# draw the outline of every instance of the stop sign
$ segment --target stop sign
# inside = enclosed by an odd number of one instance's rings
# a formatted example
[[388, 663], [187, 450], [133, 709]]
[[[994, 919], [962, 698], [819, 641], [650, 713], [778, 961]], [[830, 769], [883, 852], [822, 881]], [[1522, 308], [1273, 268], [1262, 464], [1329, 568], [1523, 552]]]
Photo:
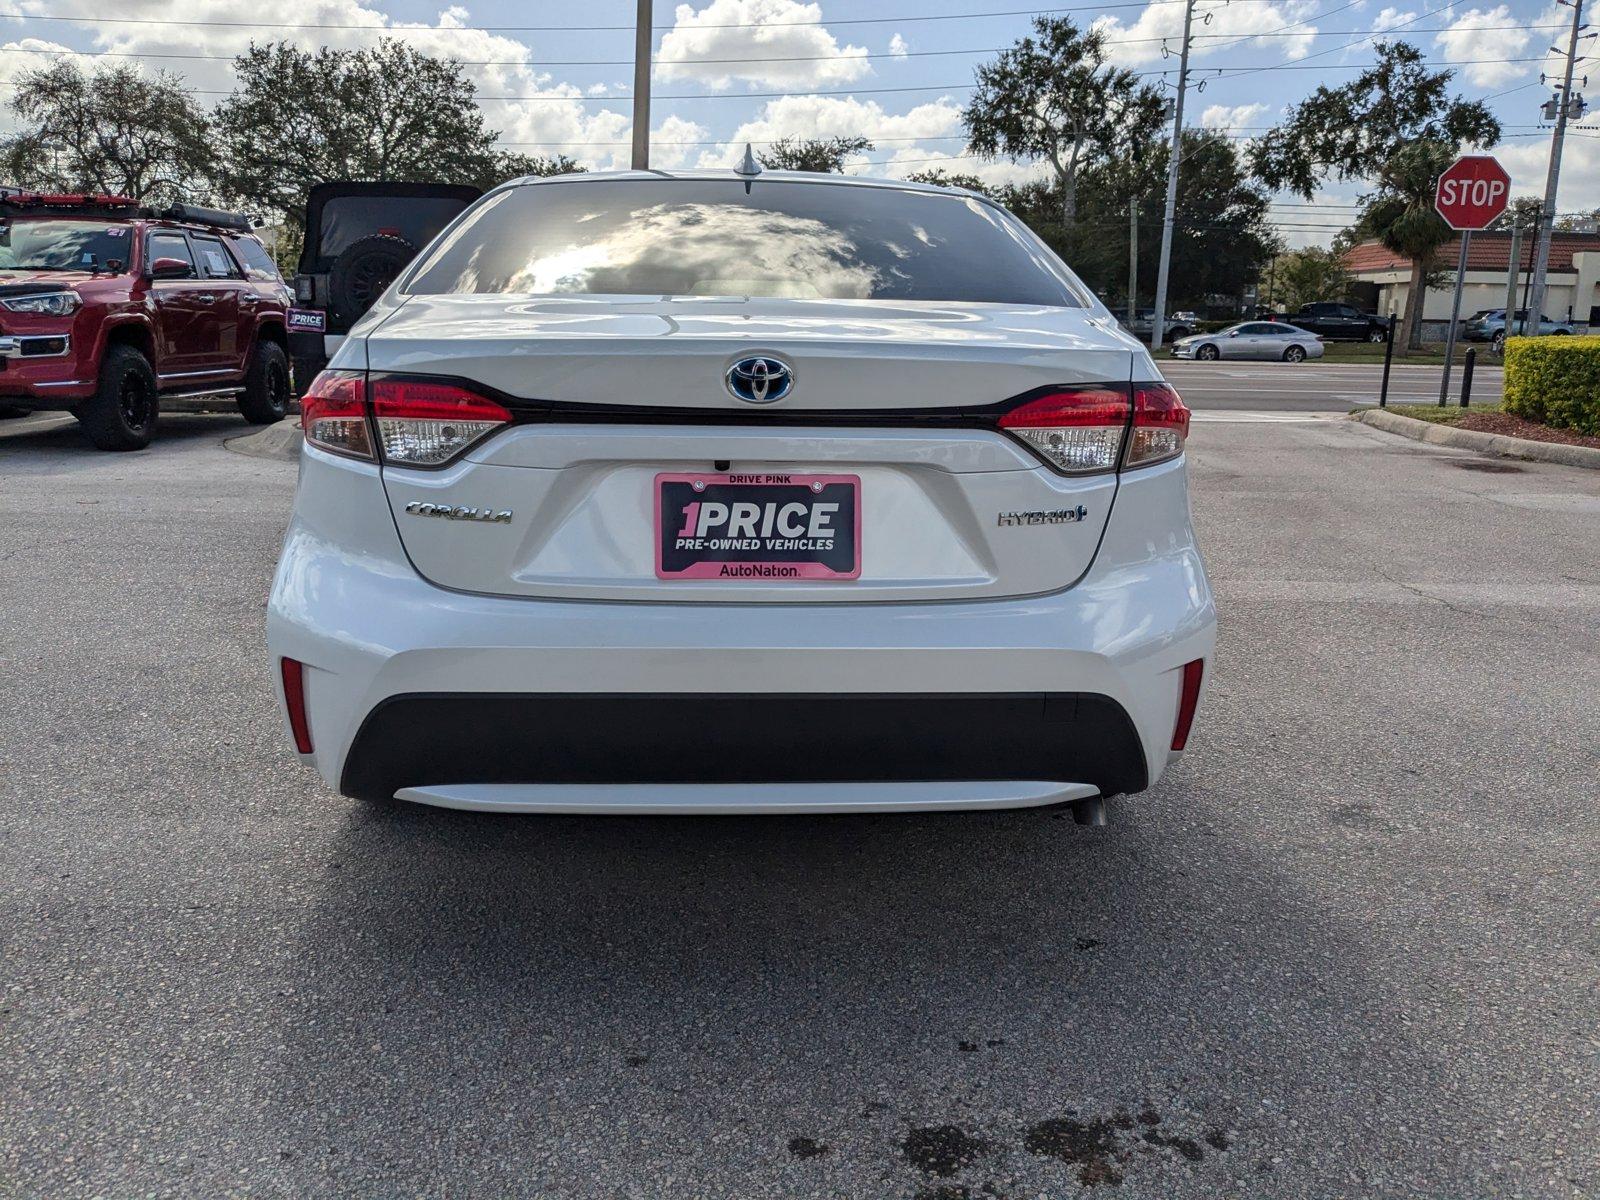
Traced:
[[1505, 210], [1509, 202], [1510, 176], [1495, 157], [1487, 155], [1463, 155], [1441, 174], [1436, 185], [1435, 208], [1451, 228], [1460, 231], [1482, 231]]

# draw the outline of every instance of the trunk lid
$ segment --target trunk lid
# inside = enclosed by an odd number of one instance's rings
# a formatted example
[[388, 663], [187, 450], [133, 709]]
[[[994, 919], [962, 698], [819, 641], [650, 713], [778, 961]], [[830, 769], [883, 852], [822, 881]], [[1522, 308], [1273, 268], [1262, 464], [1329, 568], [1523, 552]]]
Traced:
[[[366, 342], [367, 366], [375, 373], [452, 379], [501, 401], [519, 418], [438, 471], [385, 465], [384, 483], [404, 546], [421, 575], [443, 586], [497, 595], [655, 601], [847, 602], [1019, 596], [1070, 587], [1090, 566], [1117, 488], [1115, 474], [1064, 477], [976, 412], [1040, 389], [1128, 382], [1135, 351], [1111, 323], [1086, 310], [1025, 306], [766, 299], [566, 297], [518, 301], [492, 295], [412, 296], [378, 322]], [[858, 571], [852, 578], [659, 577], [661, 475], [718, 487], [729, 480], [852, 480], [859, 524]], [[754, 404], [733, 395], [724, 379], [732, 364], [750, 355], [775, 355], [793, 368], [794, 388], [776, 403]]]

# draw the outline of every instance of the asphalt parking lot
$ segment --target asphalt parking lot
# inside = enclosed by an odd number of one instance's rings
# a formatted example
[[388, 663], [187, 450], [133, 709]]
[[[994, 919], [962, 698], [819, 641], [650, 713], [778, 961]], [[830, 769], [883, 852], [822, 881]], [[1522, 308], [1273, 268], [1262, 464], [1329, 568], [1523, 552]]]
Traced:
[[1050, 1198], [1105, 1192], [1128, 1197], [1590, 1197], [1600, 1194], [1600, 859], [1595, 747], [1600, 737], [1600, 473], [1428, 448], [1317, 412], [1230, 413], [1177, 381], [1203, 412], [1191, 439], [1196, 517], [1220, 603], [1218, 674], [1184, 763], [1093, 830], [1047, 811], [911, 817], [727, 819], [519, 819], [364, 806], [333, 795], [293, 761], [271, 701], [262, 645], [264, 601], [294, 482], [294, 465], [227, 452], [237, 419], [176, 415], [148, 453], [97, 455], [55, 417], [0, 424], [0, 672], [9, 704], [0, 746], [0, 1192], [18, 1196], [372, 1196]]

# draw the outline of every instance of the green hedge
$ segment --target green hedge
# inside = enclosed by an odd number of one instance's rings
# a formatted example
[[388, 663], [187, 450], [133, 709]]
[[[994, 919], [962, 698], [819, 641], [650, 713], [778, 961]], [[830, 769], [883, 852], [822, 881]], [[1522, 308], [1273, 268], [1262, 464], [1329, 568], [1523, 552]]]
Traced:
[[1547, 336], [1508, 338], [1505, 344], [1504, 411], [1531, 420], [1600, 437], [1600, 337]]

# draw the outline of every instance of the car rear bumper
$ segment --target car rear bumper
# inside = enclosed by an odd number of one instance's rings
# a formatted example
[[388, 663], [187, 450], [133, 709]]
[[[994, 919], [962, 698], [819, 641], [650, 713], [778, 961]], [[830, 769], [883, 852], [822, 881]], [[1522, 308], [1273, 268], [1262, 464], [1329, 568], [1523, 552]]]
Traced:
[[312, 752], [305, 756], [331, 785], [351, 795], [510, 811], [817, 811], [1020, 806], [1146, 788], [1169, 764], [1184, 664], [1213, 655], [1215, 616], [1204, 570], [1189, 531], [1183, 460], [1147, 470], [1123, 484], [1094, 567], [1074, 588], [1045, 596], [968, 602], [827, 604], [626, 603], [508, 598], [447, 591], [420, 579], [400, 547], [375, 469], [307, 450], [297, 503], [269, 606], [268, 637], [275, 681], [284, 656], [301, 662]]

